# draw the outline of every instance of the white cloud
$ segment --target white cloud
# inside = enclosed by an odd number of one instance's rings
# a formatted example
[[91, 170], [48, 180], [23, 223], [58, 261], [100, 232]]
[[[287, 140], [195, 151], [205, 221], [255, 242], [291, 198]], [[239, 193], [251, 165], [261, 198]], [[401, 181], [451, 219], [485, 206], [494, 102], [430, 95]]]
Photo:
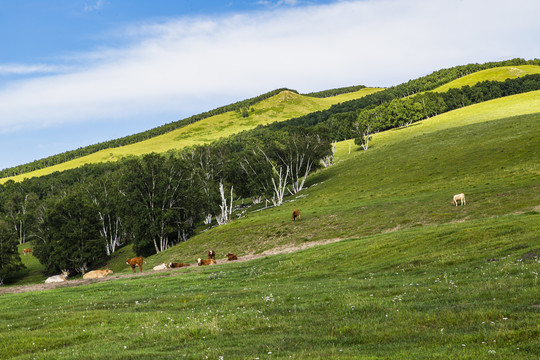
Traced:
[[105, 4], [108, 4], [103, 0], [98, 0], [95, 4], [91, 5], [85, 2], [84, 8], [84, 12], [89, 12], [101, 10], [104, 8]]
[[[359, 84], [378, 86], [394, 85], [442, 68], [473, 62], [495, 61], [515, 57], [533, 58], [540, 53], [540, 44], [532, 34], [540, 34], [540, 26], [536, 18], [540, 10], [540, 3], [536, 1], [516, 0], [509, 9], [507, 1], [491, 1], [488, 8], [481, 0], [465, 1], [381, 0], [377, 1], [341, 2], [330, 5], [288, 8], [215, 17], [186, 18], [125, 30], [132, 37], [124, 48], [90, 52], [80, 55], [77, 60], [77, 69], [59, 74], [10, 82], [0, 88], [0, 133], [23, 129], [108, 119], [129, 119], [169, 115], [163, 122], [205, 111], [229, 103], [231, 99], [239, 100], [281, 87], [287, 87], [306, 92]], [[80, 59], [87, 59], [81, 68]]]
[[0, 75], [21, 75], [40, 74], [53, 73], [64, 72], [68, 69], [64, 66], [55, 65], [35, 64], [31, 65], [21, 64], [0, 64]]

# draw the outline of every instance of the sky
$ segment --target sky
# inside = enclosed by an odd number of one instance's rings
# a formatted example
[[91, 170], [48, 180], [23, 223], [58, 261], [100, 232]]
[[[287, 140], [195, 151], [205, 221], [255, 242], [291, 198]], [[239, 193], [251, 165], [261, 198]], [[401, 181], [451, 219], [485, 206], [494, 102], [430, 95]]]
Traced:
[[532, 59], [540, 57], [540, 0], [365, 0], [357, 1], [325, 0], [158, 0], [0, 0], [0, 170], [88, 145], [129, 135], [283, 87], [304, 93], [355, 85], [388, 87], [452, 66], [517, 58]]

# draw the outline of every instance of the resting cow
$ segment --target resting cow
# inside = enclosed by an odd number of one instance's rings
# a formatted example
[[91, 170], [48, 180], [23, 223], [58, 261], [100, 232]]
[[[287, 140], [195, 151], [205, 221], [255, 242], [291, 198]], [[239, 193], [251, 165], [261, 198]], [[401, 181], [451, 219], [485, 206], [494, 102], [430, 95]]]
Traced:
[[454, 195], [451, 204], [457, 206], [458, 206], [458, 201], [462, 202], [461, 203], [461, 205], [465, 205], [465, 196], [462, 192], [461, 194]]
[[208, 259], [214, 259], [215, 261], [215, 252], [214, 250], [210, 250], [208, 253]]
[[208, 265], [212, 265], [216, 264], [216, 261], [213, 259], [204, 259], [198, 258], [197, 263], [198, 261], [198, 266]]
[[168, 265], [164, 263], [163, 264], [157, 265], [153, 267], [153, 270], [156, 271], [160, 270], [164, 270], [168, 268]]
[[45, 283], [52, 283], [63, 282], [67, 281], [67, 278], [69, 274], [69, 271], [63, 271], [61, 275], [57, 275], [53, 276], [50, 277], [45, 280]]
[[142, 267], [144, 258], [142, 257], [136, 257], [128, 259], [127, 258], [126, 264], [130, 265], [132, 269], [133, 272], [135, 272], [135, 267], [138, 265], [141, 273], [142, 271]]
[[94, 270], [87, 273], [83, 275], [83, 279], [94, 279], [106, 277], [108, 275], [113, 273], [113, 271], [109, 269], [104, 269], [106, 270]]
[[301, 210], [297, 209], [293, 211], [292, 216], [293, 221], [297, 221], [296, 220], [300, 221], [300, 211]]
[[229, 261], [238, 260], [237, 255], [235, 254], [229, 253], [227, 254], [228, 260]]
[[174, 263], [172, 262], [168, 264], [168, 267], [170, 268], [174, 268], [187, 267], [191, 265], [187, 263]]

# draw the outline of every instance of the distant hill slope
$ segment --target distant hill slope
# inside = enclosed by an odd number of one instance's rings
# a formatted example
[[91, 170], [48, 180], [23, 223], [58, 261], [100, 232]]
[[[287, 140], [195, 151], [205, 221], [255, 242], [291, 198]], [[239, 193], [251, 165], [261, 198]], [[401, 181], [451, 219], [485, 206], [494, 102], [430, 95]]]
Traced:
[[460, 88], [464, 86], [472, 86], [483, 81], [501, 81], [531, 74], [536, 74], [540, 73], [540, 66], [536, 65], [521, 65], [517, 66], [506, 66], [482, 70], [472, 74], [467, 75], [443, 85], [433, 90], [435, 92], [445, 92], [451, 88]]
[[[138, 155], [153, 151], [158, 152], [166, 151], [178, 145], [182, 147], [206, 142], [252, 128], [253, 118], [247, 117], [252, 121], [239, 121], [234, 117], [239, 118], [243, 112], [255, 109], [254, 105], [269, 100], [269, 97], [282, 91], [288, 91], [301, 97], [305, 100], [300, 106], [305, 108], [295, 112], [291, 109], [289, 118], [276, 117], [272, 122], [280, 123], [291, 118], [301, 119], [302, 115], [315, 116], [345, 111], [347, 107], [352, 108], [360, 101], [364, 103], [374, 102], [378, 104], [389, 101], [396, 97], [402, 97], [432, 88], [464, 74], [469, 74], [440, 87], [436, 91], [444, 91], [449, 88], [475, 84], [480, 81], [489, 80], [499, 81], [528, 74], [540, 73], [539, 60], [514, 59], [497, 63], [472, 64], [439, 70], [431, 74], [388, 89], [371, 89], [358, 86], [328, 90], [311, 94], [299, 95], [294, 91], [279, 89], [254, 98], [245, 100], [185, 119], [158, 127], [145, 132], [67, 152], [36, 161], [0, 171], [0, 184], [10, 179], [17, 181], [31, 177], [40, 176], [81, 166], [86, 163], [96, 163], [115, 160], [126, 155]], [[197, 139], [191, 144], [177, 144], [177, 140], [188, 140], [189, 136], [181, 131], [177, 138], [167, 133], [205, 119], [215, 119], [223, 115], [213, 127], [211, 136]], [[191, 128], [196, 134], [207, 128], [211, 122]], [[256, 118], [263, 125], [268, 123], [264, 117]], [[223, 131], [222, 135], [215, 137], [215, 130]], [[370, 96], [364, 96], [375, 92], [381, 93]], [[256, 111], [251, 115], [260, 115]]]
[[97, 163], [109, 161], [115, 161], [122, 157], [130, 155], [140, 155], [153, 152], [165, 152], [169, 150], [182, 148], [193, 145], [207, 143], [246, 130], [270, 123], [283, 121], [313, 112], [326, 109], [335, 104], [359, 98], [383, 90], [379, 88], [364, 88], [357, 91], [324, 98], [319, 98], [301, 95], [291, 91], [285, 90], [271, 97], [251, 106], [248, 110], [249, 117], [244, 117], [240, 111], [230, 111], [203, 119], [180, 128], [130, 145], [106, 149], [72, 160], [56, 165], [12, 177], [0, 179], [0, 183], [10, 180], [19, 181], [28, 178], [47, 175], [57, 171], [63, 171], [81, 166], [90, 163]]

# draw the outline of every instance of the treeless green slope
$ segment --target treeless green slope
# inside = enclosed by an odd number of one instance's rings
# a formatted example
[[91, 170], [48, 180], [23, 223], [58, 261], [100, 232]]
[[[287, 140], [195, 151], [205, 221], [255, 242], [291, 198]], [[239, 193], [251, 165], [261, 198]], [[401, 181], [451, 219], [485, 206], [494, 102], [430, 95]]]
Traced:
[[244, 118], [241, 113], [233, 111], [211, 117], [159, 136], [134, 144], [116, 148], [107, 149], [60, 164], [9, 178], [0, 179], [0, 184], [10, 179], [20, 181], [27, 178], [46, 175], [58, 171], [63, 171], [81, 166], [88, 163], [97, 163], [117, 160], [122, 157], [132, 155], [140, 155], [153, 152], [165, 152], [172, 149], [180, 149], [188, 146], [207, 143], [246, 130], [273, 122], [285, 120], [328, 108], [332, 105], [353, 99], [362, 97], [381, 90], [380, 88], [365, 88], [358, 91], [327, 98], [317, 98], [300, 95], [290, 91], [284, 91], [253, 106], [253, 111], [249, 111], [249, 117]]
[[526, 75], [540, 73], [540, 66], [532, 65], [523, 65], [519, 66], [508, 66], [500, 67], [479, 71], [450, 82], [433, 90], [435, 92], [445, 92], [451, 88], [460, 88], [464, 86], [472, 86], [483, 81], [503, 81], [507, 79], [511, 79]]

